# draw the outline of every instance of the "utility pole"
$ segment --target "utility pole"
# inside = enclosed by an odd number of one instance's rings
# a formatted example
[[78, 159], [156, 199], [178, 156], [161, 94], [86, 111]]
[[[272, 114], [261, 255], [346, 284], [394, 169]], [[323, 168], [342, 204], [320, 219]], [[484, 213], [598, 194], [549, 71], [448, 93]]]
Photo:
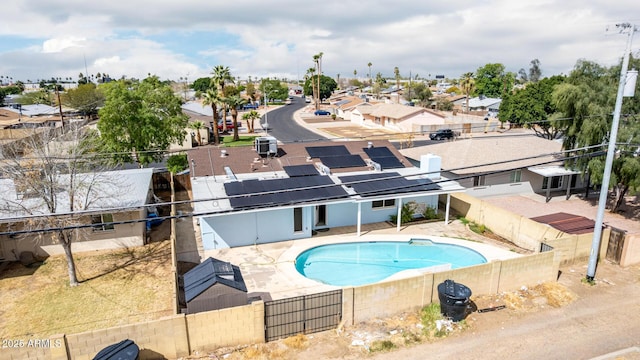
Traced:
[[59, 91], [57, 83], [54, 83], [55, 91], [56, 93], [59, 110], [60, 119], [62, 128], [64, 129], [64, 122], [62, 109]]
[[619, 84], [610, 133], [603, 178], [599, 198], [596, 221], [595, 222], [591, 249], [586, 277], [586, 280], [593, 281], [595, 277], [595, 272], [598, 259], [604, 214], [605, 209], [608, 196], [608, 191], [613, 162], [615, 154], [618, 128], [625, 86], [633, 35], [636, 30], [636, 26], [628, 23], [622, 23], [615, 26], [620, 29], [620, 33], [628, 32], [628, 40], [621, 67]]

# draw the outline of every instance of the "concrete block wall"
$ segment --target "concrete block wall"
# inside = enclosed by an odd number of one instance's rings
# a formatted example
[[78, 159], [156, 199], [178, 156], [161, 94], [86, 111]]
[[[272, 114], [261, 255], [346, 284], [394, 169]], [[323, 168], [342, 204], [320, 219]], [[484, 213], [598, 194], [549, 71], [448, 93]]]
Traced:
[[391, 281], [351, 288], [343, 289], [343, 323], [351, 325], [368, 320], [393, 315], [402, 312], [421, 308], [433, 302], [439, 302], [437, 286], [445, 280], [450, 279], [467, 286], [472, 290], [472, 296], [494, 294], [503, 291], [512, 291], [517, 290], [524, 286], [532, 286], [545, 282], [557, 280], [558, 264], [553, 251], [549, 251], [506, 260], [432, 274], [424, 274], [416, 277]]
[[558, 239], [568, 235], [547, 225], [539, 223], [501, 208], [492, 205], [482, 200], [463, 193], [456, 193], [451, 196], [451, 206], [456, 212], [461, 214], [467, 219], [484, 225], [496, 234], [510, 240], [520, 247], [533, 251], [539, 251], [540, 241]]
[[208, 349], [215, 349], [221, 347], [245, 344], [261, 343], [265, 343], [264, 316], [264, 303], [260, 301], [247, 305], [193, 314], [186, 316], [191, 351], [202, 351]]
[[489, 263], [458, 269], [441, 272], [433, 274], [433, 284], [432, 302], [439, 303], [437, 286], [443, 282], [449, 279], [459, 283], [463, 284], [471, 289], [473, 294], [493, 294], [497, 292], [499, 282], [501, 273], [501, 262], [497, 261]]
[[143, 323], [133, 324], [70, 335], [66, 336], [69, 358], [76, 359], [92, 359], [99, 351], [108, 346], [126, 339], [133, 340], [141, 350], [140, 359], [156, 358], [163, 356], [169, 358], [176, 358], [189, 355], [189, 347], [186, 328], [185, 315], [176, 315], [167, 318]]
[[640, 234], [627, 234], [625, 238], [625, 247], [624, 247], [620, 263], [620, 265], [624, 267], [640, 263]]
[[[353, 288], [353, 296], [350, 298], [352, 302], [351, 307], [353, 316], [352, 323], [356, 323], [377, 317], [383, 317], [405, 311], [417, 309], [431, 302], [431, 294], [433, 277], [431, 273], [419, 276], [392, 281], [385, 282]], [[343, 301], [349, 301], [349, 297], [343, 293]], [[343, 306], [343, 313], [347, 312]]]
[[511, 291], [517, 290], [524, 286], [532, 286], [540, 283], [557, 281], [559, 265], [555, 260], [555, 255], [553, 251], [548, 251], [518, 258], [506, 260], [502, 261], [500, 275], [500, 280], [498, 286], [498, 292]]

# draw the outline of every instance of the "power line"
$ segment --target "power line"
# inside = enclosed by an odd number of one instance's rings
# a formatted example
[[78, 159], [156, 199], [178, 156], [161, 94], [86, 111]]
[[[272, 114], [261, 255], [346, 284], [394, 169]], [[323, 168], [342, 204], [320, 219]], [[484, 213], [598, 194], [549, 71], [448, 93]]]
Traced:
[[[76, 215], [83, 215], [114, 212], [123, 212], [123, 210], [131, 210], [143, 208], [176, 205], [191, 204], [201, 202], [228, 200], [247, 195], [235, 195], [193, 200], [187, 200], [149, 204], [138, 206], [88, 210], [71, 213], [62, 213], [6, 218], [2, 220], [18, 222], [28, 218], [58, 217]], [[131, 220], [117, 221], [105, 223], [79, 224], [64, 226], [36, 229], [0, 232], [0, 235], [15, 235], [89, 228], [107, 225], [117, 225], [138, 223], [147, 221], [147, 219], [133, 219]], [[372, 182], [397, 178], [404, 178], [408, 176], [416, 176], [432, 174], [437, 172], [423, 172], [407, 175], [402, 175], [380, 179], [361, 180], [337, 184], [323, 185], [276, 191], [254, 193], [250, 195], [265, 195], [337, 186], [349, 186], [357, 183]], [[501, 164], [555, 155], [599, 147], [602, 145], [597, 145], [578, 149], [515, 159], [444, 170], [451, 171]], [[534, 166], [556, 163], [579, 158], [605, 155], [605, 151], [596, 151], [591, 153], [568, 156], [532, 164]], [[155, 218], [165, 220], [174, 218], [178, 219], [196, 216], [218, 215], [228, 213], [240, 212], [247, 209], [204, 212], [200, 213], [166, 216]], [[472, 174], [443, 180], [433, 181], [434, 184], [451, 181], [457, 181], [475, 177], [479, 174]], [[520, 169], [520, 167], [512, 168], [481, 173], [484, 176], [508, 172]], [[253, 209], [270, 208], [269, 204], [259, 207], [253, 207]], [[344, 196], [337, 196], [326, 200], [342, 198]], [[382, 196], [388, 193], [381, 193]], [[366, 194], [371, 196], [376, 194]], [[413, 185], [408, 188], [419, 185]]]

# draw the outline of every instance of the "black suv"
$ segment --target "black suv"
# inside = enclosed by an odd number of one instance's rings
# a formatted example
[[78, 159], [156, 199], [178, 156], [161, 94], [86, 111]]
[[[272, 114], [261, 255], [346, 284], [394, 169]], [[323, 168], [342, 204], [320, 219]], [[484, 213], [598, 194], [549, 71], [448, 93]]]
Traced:
[[455, 137], [455, 133], [450, 129], [440, 129], [433, 133], [430, 133], [429, 136], [431, 140], [435, 140], [452, 139]]

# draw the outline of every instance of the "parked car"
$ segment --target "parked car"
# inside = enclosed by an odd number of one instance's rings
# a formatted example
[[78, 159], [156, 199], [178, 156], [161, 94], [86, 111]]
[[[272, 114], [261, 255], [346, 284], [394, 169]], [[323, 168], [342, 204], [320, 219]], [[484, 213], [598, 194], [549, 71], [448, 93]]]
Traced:
[[441, 129], [429, 134], [429, 138], [432, 140], [442, 140], [446, 139], [448, 140], [452, 139], [457, 135], [450, 129]]
[[[226, 125], [228, 130], [232, 130], [234, 129], [234, 125], [232, 120], [230, 119], [226, 119]], [[223, 130], [223, 120], [219, 120], [218, 123], [218, 128], [219, 130]], [[238, 122], [238, 126], [239, 128], [242, 127], [242, 124], [239, 120]]]
[[243, 109], [245, 110], [256, 109], [258, 108], [257, 104], [252, 103], [248, 103], [248, 104], [243, 105]]
[[316, 110], [314, 113], [314, 115], [319, 116], [327, 116], [331, 114], [329, 111], [325, 110]]

